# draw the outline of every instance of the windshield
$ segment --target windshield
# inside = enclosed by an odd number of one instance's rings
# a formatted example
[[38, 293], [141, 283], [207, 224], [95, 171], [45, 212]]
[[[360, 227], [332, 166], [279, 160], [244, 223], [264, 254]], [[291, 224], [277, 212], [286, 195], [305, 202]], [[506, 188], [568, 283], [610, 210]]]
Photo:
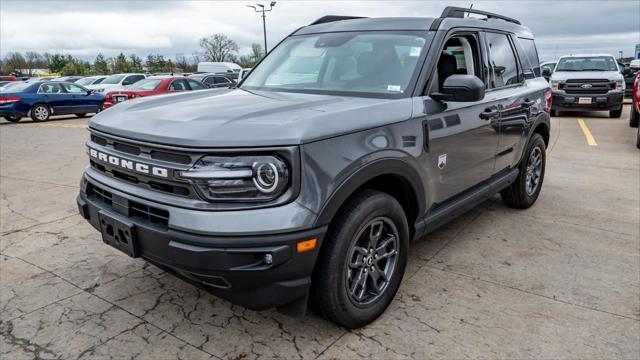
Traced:
[[84, 86], [90, 85], [98, 78], [92, 77], [86, 77], [88, 78], [83, 78], [77, 81], [76, 82], [76, 83]]
[[32, 85], [31, 83], [21, 82], [12, 82], [14, 83], [10, 83], [3, 85], [0, 89], [0, 93], [18, 92], [22, 92], [23, 91], [27, 88]]
[[129, 90], [153, 90], [160, 84], [162, 80], [160, 79], [145, 79], [147, 80], [142, 80], [135, 83], [127, 88]]
[[102, 83], [103, 84], [119, 84], [121, 81], [125, 76], [126, 75], [111, 75], [103, 80]]
[[613, 57], [609, 56], [591, 56], [589, 57], [569, 57], [560, 59], [557, 66], [556, 71], [618, 71], [618, 68]]
[[365, 33], [345, 32], [296, 36], [289, 38], [276, 48], [247, 77], [242, 86], [243, 89], [319, 93], [344, 93], [380, 95], [400, 96], [406, 91], [426, 42], [423, 33], [411, 32], [371, 32]]

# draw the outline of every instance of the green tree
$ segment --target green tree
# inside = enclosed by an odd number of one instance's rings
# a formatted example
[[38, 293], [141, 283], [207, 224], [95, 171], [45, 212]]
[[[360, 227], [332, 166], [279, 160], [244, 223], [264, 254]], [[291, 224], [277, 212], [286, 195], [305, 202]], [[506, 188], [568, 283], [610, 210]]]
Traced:
[[113, 68], [113, 72], [116, 73], [125, 73], [130, 72], [130, 64], [127, 59], [125, 55], [121, 52], [114, 60]]
[[264, 52], [260, 44], [253, 43], [251, 48], [251, 52], [249, 54], [240, 56], [237, 62], [241, 67], [246, 68], [251, 68], [255, 66], [260, 59], [264, 56]]
[[71, 58], [70, 56], [64, 67], [60, 71], [61, 74], [66, 76], [73, 75], [90, 75], [90, 63], [77, 59]]
[[64, 55], [60, 54], [53, 54], [50, 59], [49, 64], [49, 71], [53, 73], [57, 73], [60, 72], [65, 65], [68, 60]]
[[199, 43], [206, 61], [221, 62], [230, 61], [238, 52], [239, 48], [236, 42], [221, 33], [217, 33], [205, 38], [200, 39]]
[[94, 74], [101, 75], [105, 75], [110, 73], [109, 69], [109, 65], [104, 56], [100, 53], [99, 53], [94, 61], [92, 73]]
[[134, 54], [129, 55], [130, 71], [133, 72], [142, 72], [143, 70], [143, 64], [142, 59]]

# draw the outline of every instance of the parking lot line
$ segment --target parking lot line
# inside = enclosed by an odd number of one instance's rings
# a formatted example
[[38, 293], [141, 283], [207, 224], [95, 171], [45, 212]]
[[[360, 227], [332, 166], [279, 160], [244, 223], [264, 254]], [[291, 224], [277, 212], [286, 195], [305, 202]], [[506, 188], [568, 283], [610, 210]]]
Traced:
[[597, 146], [597, 143], [594, 138], [592, 134], [586, 124], [582, 118], [577, 118], [578, 123], [582, 130], [584, 134], [587, 141], [588, 145], [593, 146]]

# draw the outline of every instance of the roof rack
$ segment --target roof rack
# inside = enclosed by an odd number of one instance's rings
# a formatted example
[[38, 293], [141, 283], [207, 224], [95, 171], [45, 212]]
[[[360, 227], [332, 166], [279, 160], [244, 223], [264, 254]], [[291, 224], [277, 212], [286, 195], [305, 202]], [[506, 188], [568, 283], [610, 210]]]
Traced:
[[327, 15], [318, 19], [309, 25], [314, 25], [332, 22], [345, 20], [356, 19], [364, 18], [365, 17], [349, 16], [348, 16]]
[[455, 7], [446, 7], [441, 14], [440, 18], [464, 18], [465, 13], [477, 14], [486, 16], [488, 18], [492, 18], [499, 19], [521, 25], [520, 21], [501, 15], [485, 11], [467, 8]]

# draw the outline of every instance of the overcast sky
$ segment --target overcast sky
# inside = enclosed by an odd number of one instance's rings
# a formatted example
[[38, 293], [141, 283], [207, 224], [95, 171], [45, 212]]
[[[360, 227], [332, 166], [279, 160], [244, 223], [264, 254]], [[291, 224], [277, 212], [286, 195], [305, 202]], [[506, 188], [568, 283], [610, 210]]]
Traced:
[[[262, 24], [258, 14], [246, 6], [254, 1], [153, 1], [68, 0], [64, 1], [46, 0], [0, 0], [0, 56], [13, 51], [63, 52], [92, 61], [99, 52], [111, 57], [121, 52], [145, 56], [150, 53], [159, 53], [172, 58], [180, 54], [189, 55], [198, 50], [198, 39], [210, 34], [221, 32], [236, 40], [245, 53], [253, 42], [262, 43]], [[468, 7], [472, 2], [475, 8], [503, 14], [518, 19], [532, 30], [536, 37], [541, 59], [549, 60], [568, 53], [591, 52], [611, 53], [617, 57], [620, 49], [627, 56], [633, 56], [635, 44], [640, 43], [640, 0], [616, 1], [477, 1], [296, 1], [278, 1], [273, 11], [267, 14], [267, 33], [270, 47], [294, 30], [326, 14], [378, 17], [387, 16], [414, 16], [437, 17], [445, 6], [451, 5]]]

